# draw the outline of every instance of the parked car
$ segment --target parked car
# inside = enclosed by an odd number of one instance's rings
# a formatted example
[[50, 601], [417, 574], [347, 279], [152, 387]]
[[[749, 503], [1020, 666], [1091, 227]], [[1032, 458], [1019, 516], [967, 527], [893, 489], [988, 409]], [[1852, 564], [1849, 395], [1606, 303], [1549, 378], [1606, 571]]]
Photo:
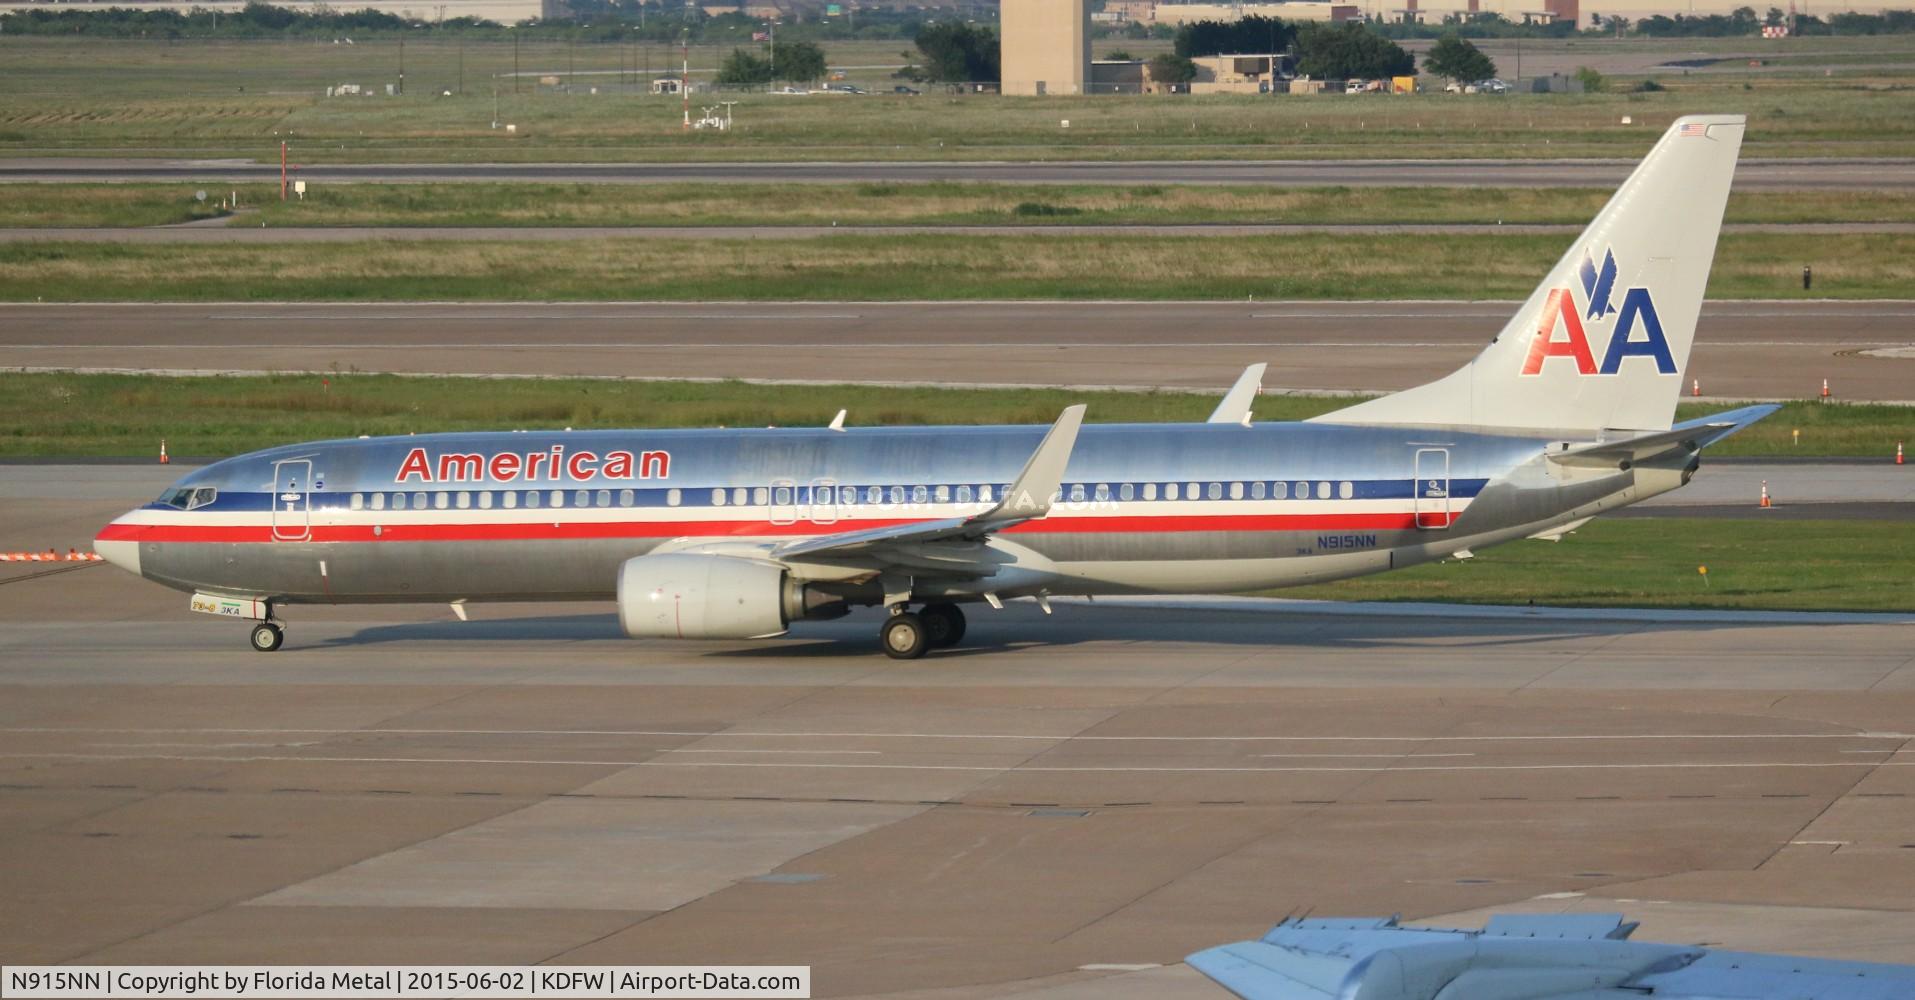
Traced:
[[1509, 84], [1498, 78], [1492, 78], [1475, 83], [1476, 92], [1496, 94], [1507, 94], [1511, 88]]
[[901, 85], [893, 87], [893, 93], [899, 95], [906, 95], [915, 96], [920, 95], [921, 91], [912, 87]]

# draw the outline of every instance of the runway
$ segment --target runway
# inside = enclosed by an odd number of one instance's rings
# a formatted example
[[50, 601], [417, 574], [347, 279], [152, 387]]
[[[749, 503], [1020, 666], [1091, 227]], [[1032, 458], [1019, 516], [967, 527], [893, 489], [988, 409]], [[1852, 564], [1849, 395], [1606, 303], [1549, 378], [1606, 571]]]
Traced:
[[[1515, 310], [1514, 302], [1183, 302], [379, 304], [0, 304], [0, 368], [134, 370], [190, 372], [354, 371], [518, 376], [557, 375], [639, 378], [727, 378], [801, 382], [1223, 389], [1247, 363], [1268, 362], [1267, 391], [1394, 391], [1447, 374], [1474, 356]], [[1705, 305], [1689, 370], [1710, 398], [1803, 398], [1817, 394], [1825, 377], [1839, 400], [1909, 400], [1915, 393], [1915, 353], [1866, 355], [1915, 345], [1915, 302], [1717, 301]]]
[[[653, 184], [664, 183], [733, 183], [794, 184], [961, 182], [1024, 184], [1164, 184], [1320, 186], [1614, 187], [1636, 166], [1634, 160], [1617, 159], [1503, 160], [1371, 160], [1221, 160], [1201, 161], [624, 163], [304, 164], [294, 176], [312, 183], [415, 183], [520, 182]], [[0, 183], [278, 182], [279, 165], [239, 160], [161, 160], [65, 158], [0, 161]], [[1915, 185], [1915, 159], [1744, 158], [1737, 167], [1735, 190], [1902, 189]]]

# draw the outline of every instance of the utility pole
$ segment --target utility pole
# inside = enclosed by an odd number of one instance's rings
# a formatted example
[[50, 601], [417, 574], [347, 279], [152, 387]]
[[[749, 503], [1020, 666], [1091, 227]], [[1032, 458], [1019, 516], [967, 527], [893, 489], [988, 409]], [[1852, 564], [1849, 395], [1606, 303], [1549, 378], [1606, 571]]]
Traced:
[[681, 34], [681, 93], [683, 108], [683, 129], [688, 132], [692, 126], [689, 117], [689, 34], [688, 30]]
[[513, 78], [515, 95], [520, 92], [520, 68], [519, 49], [520, 33], [512, 29], [507, 29], [512, 31], [512, 36], [514, 44], [514, 63]]
[[403, 96], [405, 92], [404, 43], [404, 39], [402, 35], [399, 40], [399, 57], [398, 90], [399, 95]]

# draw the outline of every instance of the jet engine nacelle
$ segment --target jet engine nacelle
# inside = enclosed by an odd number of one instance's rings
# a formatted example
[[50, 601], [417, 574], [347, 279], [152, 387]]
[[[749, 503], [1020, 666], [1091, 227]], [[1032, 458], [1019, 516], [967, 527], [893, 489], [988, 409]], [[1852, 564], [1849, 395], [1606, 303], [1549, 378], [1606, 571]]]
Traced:
[[731, 556], [682, 553], [641, 556], [626, 561], [619, 570], [616, 593], [621, 627], [628, 636], [639, 638], [732, 639], [772, 637], [784, 633], [791, 619], [839, 617], [849, 611], [843, 599], [790, 579], [782, 565]]

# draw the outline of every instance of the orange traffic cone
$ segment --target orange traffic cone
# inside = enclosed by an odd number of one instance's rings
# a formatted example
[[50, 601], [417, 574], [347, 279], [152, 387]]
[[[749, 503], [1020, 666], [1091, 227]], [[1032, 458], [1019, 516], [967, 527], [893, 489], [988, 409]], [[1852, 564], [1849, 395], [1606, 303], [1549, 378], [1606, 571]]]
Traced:
[[75, 548], [70, 547], [65, 561], [74, 562], [81, 561], [82, 558]]
[[1898, 441], [1895, 458], [1895, 464], [1900, 465], [1905, 464], [1904, 456], [1903, 443]]
[[1692, 382], [1692, 396], [1696, 397], [1700, 397], [1699, 379], [1694, 379]]
[[166, 443], [163, 437], [160, 443], [159, 460], [159, 464], [165, 465], [170, 462], [167, 452]]
[[1831, 393], [1828, 379], [1824, 378], [1822, 382], [1821, 397], [1822, 401], [1827, 402], [1831, 397]]
[[1768, 509], [1773, 507], [1772, 501], [1767, 487], [1766, 480], [1761, 482], [1761, 491], [1759, 505], [1760, 508]]

